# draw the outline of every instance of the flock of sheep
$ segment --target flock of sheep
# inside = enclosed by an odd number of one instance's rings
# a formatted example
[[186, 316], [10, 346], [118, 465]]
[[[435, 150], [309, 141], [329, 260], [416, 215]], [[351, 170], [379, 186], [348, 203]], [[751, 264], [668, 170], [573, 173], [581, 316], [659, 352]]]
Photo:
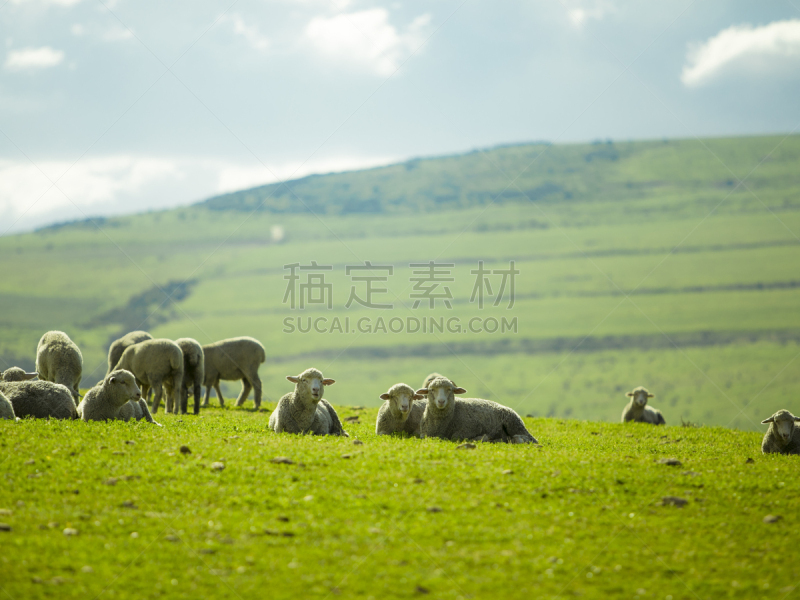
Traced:
[[[36, 372], [28, 373], [14, 366], [0, 375], [0, 418], [13, 419], [22, 417], [76, 419], [91, 421], [143, 419], [158, 425], [153, 418], [166, 392], [166, 412], [187, 413], [189, 393], [194, 396], [194, 413], [198, 414], [201, 407], [201, 386], [207, 387], [202, 407], [208, 406], [211, 387], [215, 389], [220, 405], [225, 406], [219, 380], [241, 380], [243, 385], [235, 406], [241, 406], [253, 390], [255, 408], [261, 407], [262, 385], [257, 371], [266, 358], [262, 344], [252, 337], [237, 337], [202, 346], [190, 337], [177, 340], [155, 339], [145, 331], [132, 332], [113, 342], [109, 349], [107, 375], [81, 398], [79, 394], [83, 360], [78, 346], [62, 331], [50, 331], [43, 335], [37, 347]], [[376, 430], [377, 435], [398, 433], [419, 437], [435, 437], [449, 440], [518, 443], [538, 443], [526, 428], [521, 417], [510, 408], [489, 400], [474, 398], [455, 398], [467, 391], [439, 373], [431, 373], [417, 391], [405, 383], [397, 383], [379, 397], [385, 401], [378, 411]], [[281, 398], [269, 419], [269, 428], [278, 433], [348, 436], [333, 406], [323, 398], [324, 387], [336, 383], [312, 367], [297, 376], [286, 377], [296, 388]], [[763, 453], [800, 454], [800, 419], [786, 410], [781, 410], [761, 423], [770, 424], [761, 444]], [[644, 386], [627, 393], [630, 399], [622, 414], [622, 422], [634, 421], [660, 425], [666, 423], [662, 413], [647, 404], [652, 395]], [[152, 392], [153, 396], [152, 409], [146, 402]]]

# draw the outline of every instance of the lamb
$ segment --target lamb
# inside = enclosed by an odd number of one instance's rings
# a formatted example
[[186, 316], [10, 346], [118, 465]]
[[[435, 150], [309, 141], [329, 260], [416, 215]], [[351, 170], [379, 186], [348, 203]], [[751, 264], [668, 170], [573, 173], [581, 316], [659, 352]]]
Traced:
[[350, 437], [344, 430], [337, 414], [333, 407], [322, 397], [325, 385], [334, 385], [335, 380], [324, 378], [322, 373], [318, 369], [311, 368], [306, 370], [298, 376], [287, 376], [288, 381], [295, 383], [295, 390], [283, 396], [279, 401], [269, 420], [269, 427], [277, 433], [285, 432], [292, 433], [310, 433], [314, 435], [334, 435]]
[[13, 409], [13, 406], [6, 396], [0, 392], [0, 419], [6, 419], [15, 420], [16, 416]]
[[510, 408], [489, 400], [473, 398], [456, 399], [454, 394], [465, 394], [466, 390], [457, 386], [447, 378], [439, 377], [431, 381], [428, 387], [419, 389], [416, 393], [427, 397], [427, 402], [420, 425], [420, 437], [436, 437], [455, 441], [460, 440], [475, 440], [508, 441], [515, 443], [539, 443], [528, 431], [520, 416]]
[[795, 416], [787, 410], [783, 409], [777, 412], [761, 423], [770, 425], [762, 441], [762, 453], [800, 454], [800, 429], [795, 423], [800, 421], [800, 417]]
[[83, 362], [82, 355], [78, 347], [63, 331], [51, 331], [44, 334], [40, 340], [37, 349], [36, 367], [40, 380], [62, 384], [70, 390], [76, 405], [80, 402], [79, 387], [81, 379]]
[[46, 381], [22, 381], [10, 382], [2, 381], [0, 385], [0, 394], [4, 395], [11, 403], [15, 416], [21, 418], [27, 417], [69, 419], [77, 418], [77, 412], [72, 393], [66, 386]]
[[403, 383], [399, 383], [392, 386], [387, 393], [381, 394], [380, 398], [386, 400], [379, 410], [376, 422], [376, 435], [386, 435], [394, 433], [406, 433], [412, 436], [420, 437], [420, 423], [425, 407], [424, 396], [416, 393], [413, 388]]
[[126, 370], [115, 370], [94, 387], [88, 391], [77, 410], [79, 417], [84, 421], [120, 420], [127, 421], [132, 419], [139, 420], [144, 419], [149, 422], [160, 426], [151, 416], [146, 401], [142, 396], [133, 374]]
[[199, 414], [204, 372], [204, 354], [202, 346], [195, 340], [191, 338], [181, 338], [176, 341], [183, 354], [184, 364], [184, 370], [183, 383], [181, 387], [181, 404], [180, 409], [183, 414], [187, 414], [189, 391], [191, 387], [194, 399], [194, 415]]
[[256, 410], [260, 408], [262, 392], [262, 384], [257, 372], [261, 363], [265, 362], [265, 349], [259, 341], [251, 337], [239, 337], [223, 340], [202, 346], [204, 357], [204, 383], [206, 390], [203, 407], [207, 407], [209, 403], [210, 387], [214, 387], [221, 406], [225, 405], [219, 384], [220, 380], [242, 380], [243, 387], [236, 401], [236, 406], [243, 406], [252, 388], [254, 392], [254, 402]]
[[167, 394], [166, 412], [178, 411], [180, 406], [184, 364], [182, 351], [176, 343], [167, 339], [155, 339], [144, 341], [128, 347], [123, 352], [114, 370], [128, 370], [135, 376], [136, 382], [142, 389], [142, 397], [147, 398], [150, 389], [154, 390], [154, 397], [151, 409], [153, 414], [157, 414], [164, 388]]
[[646, 388], [640, 386], [625, 395], [631, 397], [631, 399], [624, 409], [622, 415], [622, 422], [634, 421], [659, 425], [665, 424], [665, 420], [661, 412], [653, 407], [647, 406], [648, 399], [654, 397]]
[[132, 345], [145, 341], [153, 339], [152, 335], [145, 331], [138, 330], [129, 333], [114, 341], [109, 347], [107, 376], [113, 371], [121, 356], [125, 349]]

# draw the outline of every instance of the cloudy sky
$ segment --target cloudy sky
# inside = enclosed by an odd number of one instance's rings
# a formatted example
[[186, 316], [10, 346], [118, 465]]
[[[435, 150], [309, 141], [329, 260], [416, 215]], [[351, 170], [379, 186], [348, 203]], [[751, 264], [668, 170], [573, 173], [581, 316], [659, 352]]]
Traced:
[[800, 122], [800, 1], [675, 0], [652, 2], [613, 0], [440, 0], [385, 2], [359, 0], [0, 0], [0, 233], [28, 230], [55, 221], [187, 204], [215, 194], [315, 172], [336, 171], [513, 142], [543, 140], [554, 142], [730, 135], [795, 131]]

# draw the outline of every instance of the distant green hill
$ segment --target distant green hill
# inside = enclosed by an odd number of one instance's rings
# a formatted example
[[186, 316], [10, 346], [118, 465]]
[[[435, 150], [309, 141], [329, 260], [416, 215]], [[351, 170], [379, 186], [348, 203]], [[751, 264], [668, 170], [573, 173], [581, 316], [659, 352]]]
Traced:
[[[0, 239], [4, 267], [0, 293], [0, 365], [33, 368], [37, 340], [47, 329], [63, 329], [80, 345], [85, 357], [84, 387], [103, 376], [109, 341], [134, 328], [165, 337], [195, 337], [201, 344], [236, 335], [254, 335], [266, 345], [268, 360], [261, 370], [266, 398], [276, 399], [288, 390], [285, 376], [314, 365], [338, 381], [330, 396], [333, 403], [377, 405], [379, 394], [400, 380], [416, 386], [433, 369], [449, 375], [473, 394], [496, 399], [533, 415], [618, 420], [627, 389], [646, 384], [670, 423], [687, 420], [752, 429], [777, 408], [791, 408], [800, 377], [800, 274], [800, 136], [556, 145], [516, 145], [353, 172], [314, 176], [216, 197], [186, 208], [63, 224]], [[312, 303], [303, 310], [284, 304], [291, 264], [310, 266], [313, 261], [331, 269], [319, 273], [330, 286], [331, 309]], [[421, 285], [411, 263], [448, 263], [450, 303], [414, 307]], [[482, 309], [472, 302], [479, 262], [492, 272], [516, 267], [515, 302], [493, 304], [501, 283], [499, 273], [489, 275], [492, 294]], [[376, 302], [394, 305], [390, 310], [366, 308], [349, 300], [353, 289], [363, 297], [367, 283], [355, 279], [366, 261], [393, 269], [366, 273], [384, 276]], [[463, 327], [407, 332], [408, 319], [432, 319], [441, 324], [455, 318]], [[516, 331], [470, 332], [466, 324], [476, 317], [480, 325], [516, 321]], [[310, 317], [328, 332], [301, 333]], [[368, 316], [371, 330], [360, 332], [354, 323]], [[389, 332], [389, 322], [403, 325], [403, 332]], [[309, 284], [307, 270], [295, 284]]]

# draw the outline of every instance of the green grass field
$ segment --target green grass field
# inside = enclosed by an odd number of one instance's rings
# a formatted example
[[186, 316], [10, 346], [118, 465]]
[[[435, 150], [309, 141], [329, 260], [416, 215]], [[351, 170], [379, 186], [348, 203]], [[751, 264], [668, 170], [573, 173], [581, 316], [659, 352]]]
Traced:
[[[1, 423], [0, 518], [12, 531], [0, 531], [0, 587], [7, 598], [404, 598], [608, 598], [791, 598], [800, 575], [793, 521], [800, 507], [797, 456], [761, 455], [759, 434], [720, 428], [658, 427], [541, 418], [525, 419], [541, 446], [477, 444], [475, 449], [459, 449], [452, 442], [374, 436], [375, 409], [340, 408], [341, 417], [359, 417], [346, 425], [351, 439], [277, 435], [266, 430], [268, 411], [206, 409], [201, 417], [160, 415], [163, 429], [144, 423], [98, 423], [30, 421]], [[661, 504], [668, 495], [688, 501], [684, 507]], [[682, 463], [674, 467], [658, 462], [673, 457]], [[784, 518], [776, 523], [764, 523], [767, 514]], [[213, 462], [224, 462], [225, 470], [213, 471]], [[271, 462], [285, 456], [294, 464]]]

